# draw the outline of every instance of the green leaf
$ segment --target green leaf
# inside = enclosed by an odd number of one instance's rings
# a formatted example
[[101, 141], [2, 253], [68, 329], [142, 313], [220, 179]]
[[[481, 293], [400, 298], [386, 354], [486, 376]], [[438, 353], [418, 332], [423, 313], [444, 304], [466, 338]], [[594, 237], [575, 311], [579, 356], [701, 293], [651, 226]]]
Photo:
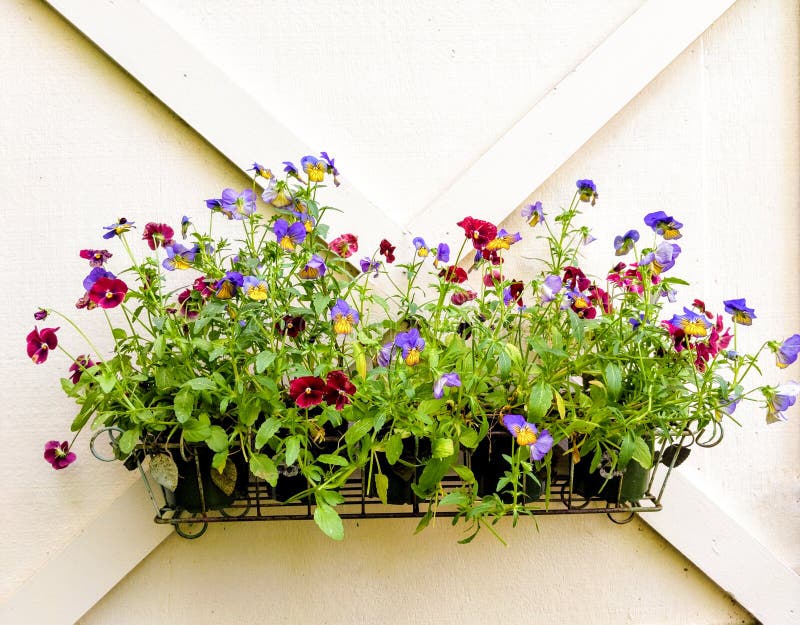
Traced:
[[345, 499], [341, 494], [337, 492], [332, 490], [323, 489], [319, 489], [315, 491], [316, 498], [317, 496], [323, 503], [333, 507], [342, 503], [344, 503]]
[[220, 472], [224, 467], [227, 461], [229, 455], [227, 449], [225, 451], [213, 454], [215, 455], [212, 458], [212, 468]]
[[605, 379], [608, 397], [612, 401], [616, 401], [620, 394], [622, 385], [622, 377], [620, 369], [615, 363], [609, 363], [605, 369]]
[[543, 382], [538, 382], [531, 390], [528, 402], [528, 417], [536, 422], [545, 415], [551, 406], [553, 399], [552, 386]]
[[256, 449], [260, 449], [277, 433], [280, 428], [280, 421], [274, 417], [270, 417], [264, 421], [259, 428], [256, 435], [255, 444]]
[[432, 442], [432, 457], [438, 459], [446, 458], [454, 454], [454, 445], [452, 439], [437, 439]]
[[271, 351], [262, 351], [256, 356], [255, 363], [255, 367], [256, 373], [262, 373], [273, 363], [276, 358], [277, 354]]
[[285, 447], [285, 464], [289, 466], [293, 465], [296, 461], [299, 455], [300, 449], [300, 439], [296, 436], [292, 436], [286, 440]]
[[331, 465], [342, 466], [348, 466], [349, 462], [344, 458], [340, 456], [333, 454], [320, 454], [317, 459], [320, 462]]
[[479, 441], [479, 436], [478, 432], [470, 428], [465, 428], [460, 434], [459, 440], [462, 445], [468, 448], [473, 449], [476, 447]]
[[132, 452], [140, 437], [140, 432], [138, 428], [132, 428], [134, 429], [127, 430], [120, 436], [118, 444], [119, 446], [120, 452], [126, 456]]
[[210, 427], [210, 436], [206, 439], [206, 443], [211, 450], [218, 453], [227, 450], [229, 443], [227, 434], [224, 428], [215, 425]]
[[374, 418], [370, 417], [366, 417], [355, 422], [352, 425], [347, 431], [345, 435], [345, 441], [348, 446], [352, 446], [356, 442], [363, 438], [368, 433], [373, 429], [374, 423]]
[[204, 442], [211, 434], [210, 426], [194, 418], [189, 418], [183, 425], [183, 437], [188, 442]]
[[270, 457], [264, 454], [258, 453], [253, 453], [250, 458], [250, 470], [252, 474], [265, 480], [273, 487], [277, 484], [278, 474], [276, 465]]
[[367, 372], [367, 364], [366, 355], [363, 346], [357, 340], [350, 345], [352, 346], [353, 358], [358, 375], [362, 378], [366, 378]]
[[637, 462], [645, 469], [651, 468], [652, 464], [652, 452], [650, 447], [644, 439], [639, 436], [637, 436], [634, 442], [634, 447], [632, 455], [632, 458]]
[[386, 457], [387, 461], [390, 465], [394, 465], [399, 459], [403, 449], [402, 437], [398, 434], [394, 434], [386, 441]]
[[150, 474], [156, 482], [165, 488], [171, 491], [175, 491], [178, 485], [179, 472], [176, 464], [170, 454], [162, 453], [151, 457], [149, 465]]
[[388, 477], [384, 474], [378, 473], [373, 476], [375, 484], [376, 491], [379, 498], [383, 504], [387, 504], [388, 482]]
[[252, 397], [239, 407], [239, 422], [244, 425], [249, 427], [253, 425], [257, 419], [260, 412], [260, 403], [258, 399], [254, 397]]
[[188, 381], [183, 384], [183, 387], [188, 387], [194, 390], [214, 390], [218, 387], [215, 382], [207, 378], [203, 377], [198, 377]]
[[190, 387], [184, 387], [175, 394], [173, 402], [173, 406], [177, 420], [181, 423], [183, 423], [190, 418], [194, 410], [195, 398], [195, 394]]
[[412, 489], [422, 498], [427, 498], [435, 491], [442, 479], [448, 472], [453, 463], [456, 459], [458, 455], [454, 454], [452, 456], [442, 459], [432, 459], [427, 462], [419, 478], [418, 483], [412, 485]]
[[114, 389], [117, 383], [117, 379], [115, 374], [111, 372], [105, 371], [102, 376], [95, 376], [95, 377], [104, 393], [108, 394]]
[[236, 485], [238, 475], [238, 471], [234, 462], [226, 462], [222, 471], [221, 472], [214, 468], [211, 469], [210, 474], [212, 482], [226, 495], [230, 496], [234, 492]]
[[124, 329], [120, 328], [113, 328], [112, 331], [112, 335], [115, 340], [116, 341], [120, 341], [126, 338], [127, 336], [126, 332]]
[[634, 435], [630, 432], [626, 432], [621, 443], [618, 458], [618, 465], [623, 470], [633, 456], [635, 448]]
[[326, 535], [335, 540], [343, 540], [344, 536], [344, 530], [342, 521], [337, 512], [331, 507], [319, 501], [314, 513], [314, 520], [319, 527]]
[[439, 505], [460, 505], [464, 506], [469, 504], [470, 500], [469, 496], [462, 492], [458, 491], [452, 491], [440, 499]]
[[462, 465], [456, 465], [452, 467], [454, 471], [462, 480], [466, 484], [471, 484], [475, 482], [475, 478], [473, 473], [470, 468]]
[[[153, 343], [152, 349], [155, 356], [159, 360], [163, 357], [165, 349], [166, 344], [166, 340], [164, 334], [158, 335]], [[173, 488], [169, 490], [174, 490]]]
[[331, 300], [330, 296], [324, 293], [316, 293], [313, 297], [313, 307], [317, 315], [323, 315], [327, 310], [329, 306]]

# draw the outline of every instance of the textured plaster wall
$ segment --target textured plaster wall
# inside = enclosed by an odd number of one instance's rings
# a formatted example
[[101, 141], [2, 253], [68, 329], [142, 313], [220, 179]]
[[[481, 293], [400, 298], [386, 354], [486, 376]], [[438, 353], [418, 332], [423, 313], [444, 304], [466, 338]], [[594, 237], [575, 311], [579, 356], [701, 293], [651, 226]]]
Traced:
[[[5, 534], [0, 551], [0, 600], [10, 595], [120, 492], [132, 478], [119, 467], [90, 459], [87, 435], [78, 440], [79, 462], [68, 471], [55, 473], [40, 458], [43, 441], [66, 436], [73, 409], [57, 386], [70, 361], [59, 353], [37, 368], [24, 355], [24, 336], [32, 326], [31, 312], [43, 303], [71, 313], [84, 267], [76, 250], [97, 244], [100, 228], [122, 215], [140, 222], [200, 212], [203, 199], [243, 182], [237, 170], [45, 6], [32, 0], [6, 0], [0, 7], [0, 36], [5, 50], [0, 67], [0, 182], [6, 191], [0, 240], [6, 267], [8, 303], [0, 313], [0, 385], [6, 413], [0, 420], [0, 468], [6, 500], [0, 515]], [[199, 542], [170, 537], [80, 621], [84, 624], [159, 622], [461, 623], [465, 622], [696, 623], [749, 623], [752, 617], [639, 520], [619, 527], [601, 517], [542, 519], [513, 530], [501, 523], [508, 548], [486, 535], [467, 548], [454, 544], [460, 535], [445, 520], [414, 538], [412, 521], [347, 521], [345, 543], [333, 544], [307, 523], [244, 524], [213, 527]], [[281, 3], [153, 2], [148, 3], [310, 144], [335, 153], [349, 181], [397, 216], [410, 216], [436, 195], [636, 8], [638, 3], [504, 3], [502, 12], [480, 3], [406, 4]], [[798, 10], [794, 2], [742, 0], [533, 195], [552, 210], [568, 199], [575, 178], [592, 177], [600, 184], [601, 202], [587, 216], [601, 241], [641, 223], [642, 213], [665, 209], [686, 223], [682, 267], [696, 285], [687, 295], [711, 301], [746, 296], [760, 318], [739, 340], [749, 345], [800, 330], [798, 280], [800, 91], [798, 77]], [[693, 456], [684, 470], [759, 539], [797, 569], [800, 565], [800, 414], [788, 424], [766, 427], [759, 408], [742, 411], [743, 429], [728, 427], [724, 446]], [[598, 273], [606, 269], [608, 248], [586, 250]], [[253, 158], [271, 164], [300, 155], [275, 154], [267, 147]], [[524, 163], [509, 163], [508, 176], [524, 175]], [[62, 323], [61, 341], [76, 343], [77, 337]], [[464, 211], [477, 215], [490, 192]], [[800, 374], [767, 369], [776, 381]], [[211, 96], [224, 112], [225, 93]], [[80, 314], [98, 328], [103, 319]], [[603, 85], [587, 85], [586, 98]]]

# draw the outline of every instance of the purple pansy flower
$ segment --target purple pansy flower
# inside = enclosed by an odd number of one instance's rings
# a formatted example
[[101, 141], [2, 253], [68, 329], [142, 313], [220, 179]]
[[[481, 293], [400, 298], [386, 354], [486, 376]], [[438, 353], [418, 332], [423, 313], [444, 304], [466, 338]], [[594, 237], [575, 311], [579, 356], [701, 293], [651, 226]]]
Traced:
[[285, 160], [282, 164], [286, 167], [282, 170], [290, 176], [298, 177], [299, 171], [293, 163]]
[[213, 211], [220, 211], [222, 207], [222, 198], [211, 198], [205, 200], [207, 208]]
[[299, 273], [299, 276], [304, 279], [314, 279], [324, 275], [327, 271], [327, 267], [322, 257], [317, 254], [313, 254], [311, 258], [305, 266]]
[[391, 361], [392, 357], [397, 350], [397, 348], [393, 342], [388, 343], [384, 344], [377, 354], [377, 364], [382, 367], [388, 367]]
[[338, 177], [340, 173], [338, 169], [335, 165], [335, 159], [330, 157], [329, 157], [328, 153], [324, 151], [320, 153], [320, 157], [324, 160], [327, 165], [328, 173], [332, 174], [334, 181], [335, 186], [339, 186], [340, 184]]
[[767, 423], [773, 423], [777, 421], [786, 421], [787, 417], [783, 412], [796, 403], [797, 397], [800, 392], [800, 383], [795, 381], [791, 381], [774, 388], [768, 388], [763, 390], [767, 401]]
[[112, 257], [112, 254], [107, 250], [83, 249], [79, 254], [81, 258], [88, 260], [91, 267], [101, 267], [106, 261]]
[[735, 323], [748, 326], [752, 324], [752, 320], [756, 318], [754, 311], [754, 309], [747, 307], [745, 298], [741, 298], [739, 299], [727, 300], [723, 301], [726, 312], [732, 315], [732, 321]]
[[249, 299], [257, 301], [262, 301], [266, 300], [269, 288], [268, 284], [264, 279], [253, 276], [247, 276], [243, 278], [242, 289], [245, 296]]
[[118, 219], [118, 222], [102, 228], [109, 231], [103, 235], [103, 239], [110, 239], [115, 236], [119, 236], [133, 228], [135, 222], [129, 222], [125, 217]]
[[59, 470], [66, 468], [76, 460], [76, 454], [70, 451], [70, 447], [67, 441], [61, 442], [53, 440], [45, 443], [44, 459], [51, 464], [54, 469]]
[[401, 349], [403, 357], [407, 365], [414, 366], [420, 362], [420, 354], [425, 346], [425, 340], [421, 338], [418, 328], [412, 328], [407, 332], [401, 333], [396, 336], [394, 343], [397, 347]]
[[164, 248], [167, 254], [167, 258], [162, 261], [162, 266], [169, 271], [181, 270], [189, 269], [194, 261], [196, 255], [199, 251], [199, 247], [196, 245], [191, 248], [187, 248], [179, 243], [174, 243]]
[[430, 254], [430, 249], [422, 237], [416, 237], [411, 241], [417, 251], [417, 255], [421, 257], [426, 257]]
[[589, 179], [584, 179], [576, 181], [576, 186], [578, 189], [579, 197], [580, 201], [587, 202], [591, 202], [591, 205], [594, 206], [598, 197], [599, 197], [597, 192], [595, 183]]
[[433, 396], [438, 399], [443, 398], [444, 387], [460, 387], [462, 384], [459, 376], [456, 372], [444, 374], [437, 379], [433, 386]]
[[639, 266], [644, 266], [652, 264], [654, 274], [659, 274], [669, 270], [674, 266], [677, 258], [681, 252], [680, 246], [664, 241], [655, 250], [648, 253], [639, 261]]
[[536, 461], [542, 460], [553, 446], [553, 439], [548, 430], [544, 429], [539, 431], [535, 424], [527, 422], [522, 415], [514, 414], [508, 414], [500, 418], [503, 424], [515, 439], [519, 446], [529, 446], [531, 458]]
[[361, 269], [363, 273], [367, 273], [374, 270], [375, 276], [379, 276], [379, 269], [381, 265], [380, 261], [370, 259], [369, 257], [364, 257], [359, 261]]
[[181, 234], [183, 239], [186, 239], [188, 231], [192, 224], [188, 216], [184, 215], [181, 220]]
[[683, 331], [686, 336], [701, 337], [707, 336], [709, 330], [713, 324], [708, 321], [705, 315], [696, 313], [688, 308], [684, 307], [684, 315], [674, 315], [672, 319], [668, 321], [670, 325]]
[[615, 237], [614, 242], [615, 256], [623, 256], [630, 252], [633, 247], [635, 242], [639, 240], [640, 236], [638, 230], [629, 230], [623, 235], [619, 235]]
[[556, 275], [549, 275], [544, 279], [541, 291], [541, 298], [540, 300], [542, 304], [550, 302], [554, 300], [556, 295], [563, 289], [563, 283], [560, 277]]
[[434, 265], [438, 267], [438, 263], [444, 263], [449, 262], [450, 256], [450, 249], [448, 243], [440, 243], [436, 249], [436, 257], [434, 261]]
[[543, 206], [541, 201], [537, 201], [536, 203], [528, 205], [522, 208], [521, 212], [521, 216], [526, 219], [530, 226], [534, 227], [545, 220], [545, 216], [543, 212]]
[[100, 267], [95, 267], [86, 277], [83, 281], [83, 286], [86, 291], [91, 290], [92, 286], [101, 278], [105, 278], [116, 279], [116, 276], [112, 273]]
[[681, 238], [680, 228], [684, 225], [677, 221], [672, 217], [661, 211], [650, 213], [644, 217], [644, 223], [653, 229], [653, 231], [660, 235], [666, 240], [678, 239]]
[[258, 163], [254, 162], [251, 168], [246, 171], [255, 171], [254, 175], [260, 176], [268, 180], [272, 179], [274, 177], [270, 169], [264, 167]]
[[274, 223], [273, 230], [277, 241], [282, 249], [289, 251], [295, 250], [296, 246], [305, 240], [307, 232], [303, 222], [295, 222], [290, 225], [285, 219], [280, 218]]
[[40, 321], [41, 321], [47, 318], [48, 314], [47, 310], [43, 308], [39, 308], [34, 314], [33, 316], [35, 320]]
[[775, 350], [777, 361], [777, 366], [784, 369], [796, 361], [800, 352], [800, 334], [794, 334], [788, 338]]
[[241, 193], [237, 193], [234, 189], [226, 188], [222, 193], [221, 203], [222, 202], [221, 210], [231, 219], [241, 220], [253, 214], [256, 209], [256, 199], [255, 194], [252, 189], [244, 189]]
[[359, 321], [359, 316], [358, 311], [354, 308], [350, 307], [346, 301], [338, 298], [335, 304], [330, 311], [330, 317], [333, 322], [333, 329], [336, 334], [349, 334], [353, 328]]
[[521, 240], [521, 236], [519, 232], [511, 234], [504, 229], [500, 229], [497, 233], [495, 238], [489, 241], [484, 248], [484, 249], [488, 251], [505, 250], [510, 249], [510, 246]]
[[308, 176], [309, 182], [322, 182], [327, 169], [327, 163], [311, 155], [307, 155], [302, 157], [300, 162], [301, 168]]
[[244, 277], [240, 272], [232, 271], [228, 271], [223, 277], [214, 284], [213, 289], [217, 298], [222, 299], [231, 299], [236, 293], [238, 288], [243, 287], [244, 281]]

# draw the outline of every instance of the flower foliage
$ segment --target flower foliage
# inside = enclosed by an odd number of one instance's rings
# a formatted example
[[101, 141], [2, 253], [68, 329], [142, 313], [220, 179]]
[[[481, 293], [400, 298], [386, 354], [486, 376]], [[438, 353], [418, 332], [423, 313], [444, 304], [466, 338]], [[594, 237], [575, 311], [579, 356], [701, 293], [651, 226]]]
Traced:
[[[307, 480], [309, 494], [330, 515], [341, 498], [336, 491], [355, 470], [377, 479], [389, 466], [417, 468], [412, 489], [434, 512], [440, 502], [453, 504], [475, 532], [498, 515], [526, 513], [521, 484], [557, 461], [563, 449], [594, 468], [602, 461], [621, 471], [632, 461], [648, 469], [654, 460], [653, 442], [689, 431], [721, 430], [743, 402], [759, 402], [769, 422], [784, 420], [799, 394], [797, 382], [745, 387], [765, 348], [773, 352], [779, 370], [793, 364], [800, 353], [800, 335], [766, 343], [752, 355], [729, 349], [757, 316], [742, 297], [720, 303], [728, 317], [708, 309], [700, 299], [679, 301], [685, 282], [673, 275], [680, 262], [683, 224], [664, 212], [648, 213], [639, 224], [616, 237], [607, 250], [614, 268], [598, 279], [582, 266], [581, 248], [593, 238], [579, 208], [598, 203], [597, 184], [579, 179], [571, 203], [557, 215], [538, 202], [523, 207], [524, 233], [469, 215], [457, 222], [463, 236], [429, 245], [421, 234], [404, 244], [390, 232], [371, 248], [357, 237], [350, 231], [329, 239], [321, 193], [327, 182], [339, 183], [339, 170], [326, 152], [283, 163], [283, 178], [254, 162], [252, 189], [225, 189], [199, 205], [203, 218], [183, 216], [175, 225], [147, 221], [140, 237], [131, 237], [134, 223], [123, 218], [103, 229], [110, 250], [80, 249], [91, 270], [76, 287], [78, 315], [93, 315], [106, 308], [113, 350], [106, 354], [78, 329], [87, 346], [66, 349], [64, 391], [80, 405], [71, 429], [114, 427], [122, 432], [115, 449], [121, 460], [137, 451], [152, 455], [167, 444], [208, 446], [217, 472], [238, 459], [248, 461], [251, 472], [275, 486], [281, 466], [291, 466]], [[489, 433], [505, 435], [510, 446], [495, 493], [481, 495], [463, 456], [486, 442]], [[527, 236], [546, 240], [548, 252], [530, 276], [517, 276], [503, 263]], [[61, 345], [55, 327], [35, 328], [26, 337], [28, 357], [40, 365]], [[70, 442], [49, 441], [44, 458], [58, 470], [76, 459]], [[79, 329], [79, 325], [55, 310], [36, 311], [37, 322], [54, 313]], [[401, 456], [412, 441], [424, 441], [412, 457]], [[445, 487], [442, 480], [452, 470], [462, 484]], [[141, 260], [129, 246], [135, 241], [150, 252]], [[211, 238], [211, 225], [224, 232]]]

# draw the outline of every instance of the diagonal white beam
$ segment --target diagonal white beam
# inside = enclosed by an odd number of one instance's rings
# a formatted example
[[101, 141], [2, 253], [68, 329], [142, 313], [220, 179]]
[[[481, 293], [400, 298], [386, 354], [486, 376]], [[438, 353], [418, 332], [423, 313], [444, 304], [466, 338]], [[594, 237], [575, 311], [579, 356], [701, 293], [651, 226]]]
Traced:
[[454, 231], [456, 222], [480, 205], [481, 218], [498, 223], [543, 183], [733, 4], [735, 0], [649, 0], [641, 7], [482, 155], [442, 194], [412, 219], [415, 223], [423, 222], [433, 239], [443, 240]]
[[141, 480], [137, 480], [101, 514], [85, 526], [78, 536], [40, 570], [23, 583], [16, 593], [0, 605], [0, 622], [4, 625], [31, 625], [35, 624], [70, 625], [78, 620], [168, 536], [173, 533], [172, 525], [160, 525], [153, 522], [154, 511]]
[[764, 625], [783, 625], [800, 623], [800, 576], [765, 547], [678, 471], [674, 471], [670, 477], [663, 501], [664, 509], [656, 513], [641, 514], [640, 518], [672, 544], [759, 620]]
[[[254, 160], [265, 159], [264, 165], [269, 166], [271, 162], [318, 152], [320, 148], [312, 149], [261, 105], [250, 93], [241, 87], [143, 4], [135, 0], [98, 1], [94, 0], [47, 0], [45, 1], [99, 48], [105, 54], [167, 106], [242, 171], [250, 167]], [[348, 232], [353, 223], [365, 224], [374, 233], [398, 231], [401, 227], [386, 214], [378, 209], [352, 185], [345, 183], [336, 192], [336, 204], [346, 208], [346, 214], [328, 212], [325, 220], [332, 225], [331, 234]]]

